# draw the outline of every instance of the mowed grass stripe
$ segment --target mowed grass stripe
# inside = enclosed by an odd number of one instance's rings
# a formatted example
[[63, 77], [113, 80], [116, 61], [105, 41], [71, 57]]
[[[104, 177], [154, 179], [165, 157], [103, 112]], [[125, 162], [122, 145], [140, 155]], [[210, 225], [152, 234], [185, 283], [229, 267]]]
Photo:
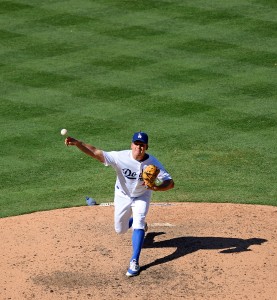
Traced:
[[16, 120], [32, 118], [38, 118], [46, 115], [49, 114], [57, 113], [58, 111], [56, 108], [52, 107], [45, 107], [41, 105], [37, 104], [38, 105], [33, 105], [16, 101], [16, 102], [7, 99], [1, 98], [1, 108], [2, 112], [1, 114], [1, 118], [5, 118], [7, 120]]
[[21, 11], [25, 9], [29, 9], [33, 7], [29, 4], [19, 3], [15, 1], [1, 1], [0, 6], [0, 14], [14, 13], [12, 12], [17, 11]]
[[30, 69], [27, 69], [18, 71], [16, 75], [15, 76], [12, 72], [11, 74], [6, 74], [5, 79], [5, 80], [20, 84], [27, 86], [36, 87], [48, 87], [59, 86], [61, 83], [70, 81], [74, 80], [74, 76], [67, 76], [49, 72], [39, 71], [41, 72], [34, 71]]

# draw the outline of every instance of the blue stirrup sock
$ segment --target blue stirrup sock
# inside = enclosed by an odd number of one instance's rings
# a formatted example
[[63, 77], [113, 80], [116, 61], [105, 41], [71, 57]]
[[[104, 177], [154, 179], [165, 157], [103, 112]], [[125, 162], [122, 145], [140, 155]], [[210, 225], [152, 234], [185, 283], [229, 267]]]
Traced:
[[133, 223], [133, 218], [132, 216], [129, 220], [129, 228], [131, 228]]
[[134, 258], [137, 262], [137, 263], [139, 262], [139, 258], [143, 244], [144, 240], [145, 232], [143, 229], [134, 229], [133, 231], [132, 238], [133, 254], [131, 260], [131, 262]]

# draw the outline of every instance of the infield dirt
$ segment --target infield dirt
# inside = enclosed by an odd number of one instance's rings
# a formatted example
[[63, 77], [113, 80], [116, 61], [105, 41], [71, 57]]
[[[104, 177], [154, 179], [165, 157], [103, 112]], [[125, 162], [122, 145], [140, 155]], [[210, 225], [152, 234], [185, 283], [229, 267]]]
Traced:
[[117, 235], [113, 229], [113, 206], [88, 206], [50, 211], [0, 219], [1, 242], [0, 247], [1, 281], [0, 300], [17, 299], [137, 299], [214, 299], [251, 299], [273, 300], [277, 299], [277, 207], [227, 204], [179, 203], [152, 203], [147, 219], [149, 226], [140, 260], [141, 272], [139, 276], [131, 278], [125, 276], [131, 252], [131, 229], [126, 235]]

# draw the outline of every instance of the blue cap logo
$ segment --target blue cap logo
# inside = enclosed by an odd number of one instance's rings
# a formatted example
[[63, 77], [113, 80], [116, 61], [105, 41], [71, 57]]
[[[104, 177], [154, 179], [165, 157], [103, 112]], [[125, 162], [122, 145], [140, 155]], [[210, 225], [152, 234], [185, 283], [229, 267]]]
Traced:
[[145, 144], [148, 144], [148, 135], [146, 133], [142, 132], [138, 132], [134, 133], [132, 140], [132, 142], [139, 141]]

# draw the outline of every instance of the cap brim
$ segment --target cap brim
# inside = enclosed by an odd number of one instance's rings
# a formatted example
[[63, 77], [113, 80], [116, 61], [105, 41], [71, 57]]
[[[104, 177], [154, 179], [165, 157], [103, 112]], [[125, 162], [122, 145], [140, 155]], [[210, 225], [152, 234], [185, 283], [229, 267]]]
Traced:
[[136, 139], [132, 141], [133, 143], [136, 142], [141, 142], [145, 144], [147, 144], [144, 140], [140, 139]]

